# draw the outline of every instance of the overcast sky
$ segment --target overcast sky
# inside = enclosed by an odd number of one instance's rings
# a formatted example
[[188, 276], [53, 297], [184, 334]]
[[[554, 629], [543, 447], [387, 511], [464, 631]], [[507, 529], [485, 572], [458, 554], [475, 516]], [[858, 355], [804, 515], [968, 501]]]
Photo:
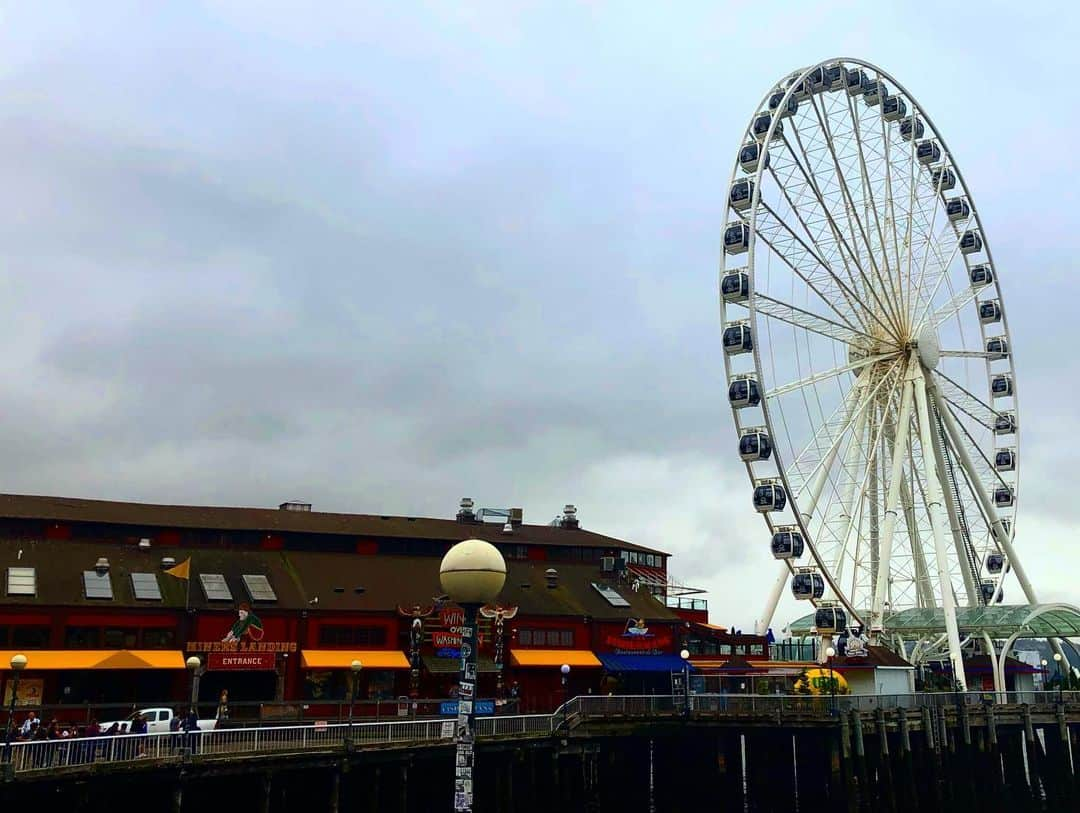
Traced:
[[[726, 399], [714, 289], [725, 188], [742, 131], [762, 93], [779, 77], [805, 64], [839, 55], [864, 57], [898, 77], [935, 119], [970, 185], [997, 260], [1016, 354], [1023, 440], [1018, 547], [1043, 600], [1079, 601], [1076, 521], [1078, 278], [1077, 12], [1019, 4], [980, 4], [978, 14], [947, 4], [615, 4], [503, 3], [236, 3], [93, 3], [4, 3], [0, 38], [0, 297], [5, 352], [0, 357], [0, 491], [132, 500], [268, 506], [299, 497], [324, 510], [451, 517], [463, 494], [488, 507], [524, 506], [526, 522], [548, 522], [566, 502], [577, 503], [584, 527], [673, 552], [675, 577], [708, 589], [714, 622], [750, 628], [775, 573], [764, 525], [753, 512]], [[786, 601], [784, 621], [805, 608]]]

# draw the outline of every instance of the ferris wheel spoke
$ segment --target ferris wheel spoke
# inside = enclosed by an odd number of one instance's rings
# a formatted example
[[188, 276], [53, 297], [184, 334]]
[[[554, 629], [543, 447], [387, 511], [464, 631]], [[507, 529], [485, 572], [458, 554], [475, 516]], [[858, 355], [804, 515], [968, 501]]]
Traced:
[[953, 315], [957, 313], [960, 309], [975, 299], [977, 295], [977, 290], [971, 286], [963, 289], [953, 296], [946, 304], [934, 311], [933, 315], [929, 318], [928, 322], [936, 327]]
[[[861, 332], [860, 328], [865, 327], [856, 315], [855, 321], [859, 323], [859, 328], [849, 318], [852, 314], [839, 308], [836, 301], [836, 292], [831, 296], [821, 289], [821, 284], [828, 281], [820, 279], [820, 274], [815, 276], [814, 269], [817, 265], [816, 261], [806, 262], [806, 255], [803, 251], [804, 247], [792, 234], [789, 227], [783, 226], [782, 222], [772, 218], [771, 213], [765, 226], [758, 226], [756, 234], [769, 248], [771, 252], [799, 278], [836, 316], [843, 324], [853, 331]], [[799, 261], [810, 266], [806, 269], [800, 265]], [[793, 259], [792, 255], [796, 255], [799, 260]], [[782, 231], [789, 236], [784, 237]]]
[[[966, 454], [976, 465], [978, 469], [970, 470], [966, 467], [961, 467], [970, 483], [972, 477], [982, 483], [991, 483], [995, 487], [999, 486], [1009, 487], [1009, 485], [983, 451], [981, 447], [962, 422], [956, 420], [956, 416], [952, 413], [953, 422], [957, 428], [958, 441], [949, 440], [950, 447], [959, 452], [956, 448], [956, 443], [963, 443], [966, 447]], [[950, 410], [950, 403], [942, 397], [935, 397], [935, 403], [939, 410]], [[934, 382], [940, 395], [940, 382]], [[971, 457], [971, 449], [975, 449], [975, 456]], [[943, 423], [946, 416], [941, 415]]]
[[938, 354], [942, 357], [969, 358], [976, 358], [993, 360], [999, 358], [999, 354], [992, 354], [985, 351], [959, 350], [941, 350]]
[[[895, 290], [887, 280], [892, 276], [889, 262], [887, 244], [882, 226], [878, 200], [874, 190], [874, 185], [870, 179], [866, 161], [866, 154], [859, 113], [856, 111], [853, 99], [849, 96], [847, 101], [856, 140], [864, 199], [863, 204], [873, 212], [873, 224], [876, 230], [881, 263], [876, 263], [875, 267], [882, 285], [882, 291]], [[900, 326], [901, 335], [903, 331], [903, 323], [898, 312], [895, 317]]]
[[782, 385], [766, 392], [766, 398], [774, 398], [802, 388], [843, 374], [857, 370], [868, 365], [895, 358], [897, 353], [890, 353], [866, 357], [802, 379]]
[[988, 429], [993, 430], [999, 412], [939, 370], [933, 372], [933, 378], [943, 398], [951, 404]]
[[[990, 523], [995, 540], [1004, 550], [1028, 602], [1034, 604], [1038, 603], [1037, 597], [1030, 581], [1015, 552], [1012, 542], [1011, 534], [1005, 530], [992, 499], [983, 485], [976, 477], [968, 480], [973, 489], [984, 513]], [[934, 381], [928, 391], [931, 397], [937, 400], [945, 429], [959, 455], [965, 469], [974, 471], [974, 464], [961, 436], [961, 431], [951, 412], [941, 404], [940, 381]]]
[[[826, 135], [826, 141], [837, 181], [846, 202], [845, 211], [849, 224], [849, 230], [854, 240], [856, 233], [861, 237], [872, 272], [880, 285], [883, 292], [887, 289], [882, 273], [875, 258], [876, 254], [874, 250], [867, 230], [860, 217], [835, 147], [836, 142], [827, 112], [823, 112], [812, 97], [811, 102], [818, 121]], [[877, 288], [864, 272], [861, 263], [857, 263], [865, 285], [874, 295], [882, 309], [886, 310], [877, 292]], [[892, 331], [898, 336], [902, 333], [899, 315], [895, 308], [888, 308], [889, 318], [893, 325]]]
[[[813, 170], [809, 168], [810, 152], [804, 144], [797, 124], [793, 120], [792, 127], [798, 149], [797, 152], [785, 135], [783, 140], [791, 159], [799, 170], [804, 179], [804, 186], [812, 192], [815, 200], [828, 225], [832, 243], [843, 264], [848, 279], [853, 290], [857, 292], [860, 288], [859, 283], [852, 271], [852, 264], [858, 270], [862, 280], [862, 291], [876, 295], [860, 266], [858, 253], [853, 249], [831, 213]], [[824, 254], [825, 233], [822, 229], [816, 236], [812, 235], [815, 243]], [[797, 208], [796, 204], [788, 199], [793, 208]], [[884, 306], [879, 300], [878, 305], [884, 310]]]
[[[882, 322], [877, 313], [868, 306], [832, 269], [824, 259], [800, 237], [796, 231], [770, 207], [768, 203], [761, 201], [760, 206], [768, 215], [772, 223], [778, 224], [804, 255], [813, 261], [813, 266], [820, 270], [816, 276], [821, 284], [821, 270], [831, 282], [831, 286], [843, 297], [850, 309], [850, 313], [865, 327], [870, 327], [865, 318], [867, 315], [880, 324], [882, 328], [891, 333], [891, 329]], [[830, 305], [838, 314], [843, 315], [831, 302]], [[796, 216], [805, 231], [805, 227], [796, 211]], [[809, 286], [809, 279], [804, 278]]]
[[868, 333], [852, 328], [760, 293], [755, 292], [754, 301], [755, 312], [815, 333], [824, 337], [850, 345], [859, 339], [873, 342], [873, 337]]

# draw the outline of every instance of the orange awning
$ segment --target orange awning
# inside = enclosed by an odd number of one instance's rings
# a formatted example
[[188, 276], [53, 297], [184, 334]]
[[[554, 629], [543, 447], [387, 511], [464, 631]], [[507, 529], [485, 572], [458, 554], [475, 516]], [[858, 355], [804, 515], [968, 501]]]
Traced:
[[598, 667], [602, 666], [599, 660], [590, 650], [532, 649], [513, 649], [511, 653], [511, 665], [519, 667], [551, 667], [556, 668], [564, 664], [577, 668]]
[[12, 650], [0, 652], [0, 670], [10, 670], [10, 658], [16, 654], [23, 654], [27, 659], [26, 670], [31, 671], [45, 670], [132, 669], [185, 669], [183, 652], [163, 650]]
[[410, 669], [410, 664], [403, 652], [396, 650], [306, 650], [302, 651], [302, 667], [309, 669], [349, 669], [353, 660], [360, 660], [363, 669]]

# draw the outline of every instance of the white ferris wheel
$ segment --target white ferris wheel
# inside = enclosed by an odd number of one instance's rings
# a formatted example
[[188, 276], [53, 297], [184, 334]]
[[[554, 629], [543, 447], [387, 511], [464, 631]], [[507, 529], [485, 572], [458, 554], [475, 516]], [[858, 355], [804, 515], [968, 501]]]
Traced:
[[1028, 603], [1036, 598], [1013, 548], [1019, 475], [1017, 383], [999, 276], [979, 214], [952, 152], [914, 97], [886, 72], [860, 59], [831, 59], [787, 76], [768, 90], [746, 127], [728, 189], [719, 282], [724, 358], [740, 456], [752, 481], [753, 504], [767, 522], [779, 574], [758, 624], [765, 631], [785, 587], [816, 605], [819, 633], [857, 624], [877, 638], [887, 631], [889, 614], [912, 607], [943, 609], [949, 657], [964, 682], [955, 607], [1001, 603], [1006, 574], [1014, 575]]

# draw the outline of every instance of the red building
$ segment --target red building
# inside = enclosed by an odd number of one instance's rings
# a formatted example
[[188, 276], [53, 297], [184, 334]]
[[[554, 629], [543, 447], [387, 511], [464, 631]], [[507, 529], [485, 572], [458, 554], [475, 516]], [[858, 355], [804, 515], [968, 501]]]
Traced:
[[[0, 616], [0, 668], [7, 670], [11, 655], [20, 651], [30, 659], [19, 689], [19, 704], [182, 702], [190, 685], [184, 659], [197, 654], [205, 668], [200, 680], [200, 699], [212, 703], [227, 688], [233, 704], [291, 701], [319, 704], [346, 700], [353, 684], [350, 666], [357, 659], [363, 667], [356, 682], [357, 698], [448, 697], [457, 683], [459, 610], [441, 595], [438, 576], [440, 558], [455, 542], [474, 537], [494, 542], [507, 560], [508, 576], [497, 606], [488, 607], [480, 623], [480, 697], [517, 697], [523, 710], [549, 708], [561, 699], [559, 666], [571, 665], [568, 692], [670, 691], [672, 673], [680, 670], [690, 622], [707, 620], [703, 602], [679, 608], [668, 580], [668, 554], [579, 528], [573, 510], [551, 525], [525, 525], [514, 511], [505, 522], [489, 523], [465, 508], [453, 519], [322, 513], [292, 502], [273, 509], [156, 505], [3, 494], [0, 498], [0, 563], [4, 569]], [[3, 672], [5, 698], [10, 697], [11, 672]]]

